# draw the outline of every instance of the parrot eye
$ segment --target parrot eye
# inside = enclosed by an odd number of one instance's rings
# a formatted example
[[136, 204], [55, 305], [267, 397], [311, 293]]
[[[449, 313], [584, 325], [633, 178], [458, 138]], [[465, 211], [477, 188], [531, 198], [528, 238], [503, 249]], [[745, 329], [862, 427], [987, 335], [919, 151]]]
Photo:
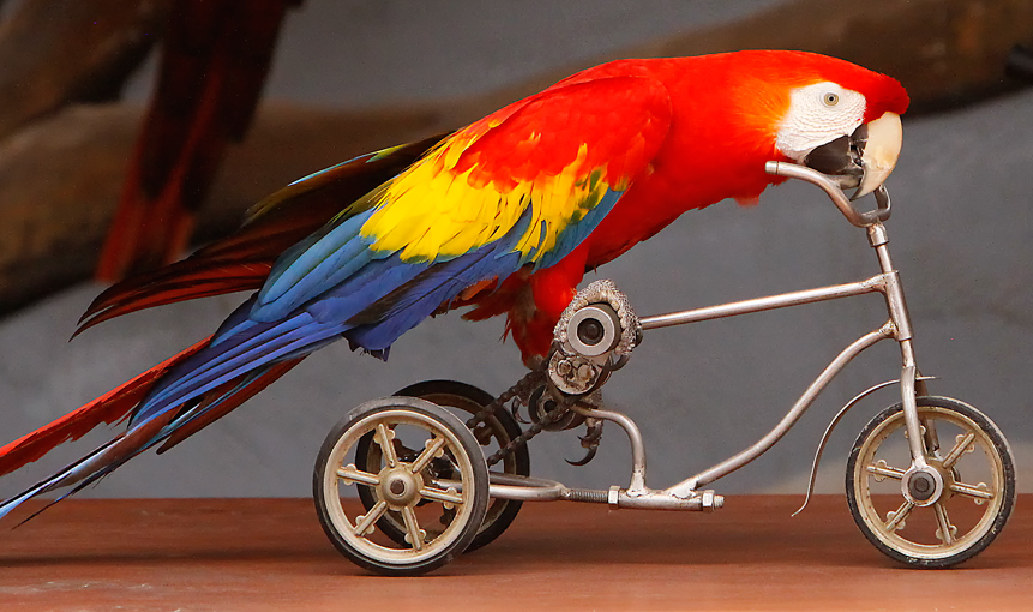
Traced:
[[829, 107], [835, 106], [839, 102], [840, 98], [839, 95], [833, 92], [828, 92], [823, 95], [822, 101], [825, 105]]

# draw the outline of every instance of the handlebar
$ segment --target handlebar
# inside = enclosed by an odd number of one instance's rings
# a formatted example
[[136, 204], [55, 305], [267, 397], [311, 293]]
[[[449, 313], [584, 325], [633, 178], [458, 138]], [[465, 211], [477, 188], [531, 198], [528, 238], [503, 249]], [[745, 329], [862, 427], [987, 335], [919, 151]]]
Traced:
[[890, 216], [890, 209], [891, 205], [888, 191], [881, 184], [873, 193], [876, 199], [877, 209], [862, 212], [855, 208], [848, 197], [844, 194], [837, 181], [829, 176], [805, 166], [789, 162], [768, 161], [765, 165], [765, 171], [770, 174], [804, 180], [822, 188], [840, 211], [852, 225], [862, 228], [887, 221]]

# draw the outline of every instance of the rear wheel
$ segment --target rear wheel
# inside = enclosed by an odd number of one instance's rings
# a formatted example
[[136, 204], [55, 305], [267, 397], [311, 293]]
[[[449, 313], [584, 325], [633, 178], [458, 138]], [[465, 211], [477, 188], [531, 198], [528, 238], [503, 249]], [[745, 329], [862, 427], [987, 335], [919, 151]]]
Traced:
[[[332, 430], [320, 450], [314, 473], [314, 493], [319, 519], [328, 536], [341, 553], [360, 566], [387, 575], [420, 575], [443, 565], [469, 546], [483, 522], [488, 500], [488, 473], [480, 447], [470, 430], [452, 414], [433, 403], [410, 397], [393, 397], [362, 404]], [[371, 461], [368, 448], [361, 454], [365, 460], [361, 468], [353, 459], [362, 439], [369, 439], [378, 450], [376, 463]], [[403, 532], [400, 536], [380, 529], [383, 517], [391, 513], [400, 517]], [[375, 502], [364, 509], [352, 499], [357, 491], [367, 493]], [[399, 452], [403, 449], [417, 449], [411, 453]]]
[[[451, 380], [429, 380], [410, 385], [398, 391], [395, 396], [415, 397], [471, 415], [477, 414], [495, 398], [476, 386]], [[521, 434], [521, 429], [511, 414], [500, 409], [473, 429], [473, 434], [486, 456], [504, 447]], [[467, 548], [467, 552], [475, 550], [493, 541], [503, 533], [514, 520], [521, 506], [519, 500], [491, 499], [483, 522], [473, 540]], [[504, 474], [530, 476], [529, 453], [526, 445], [521, 445], [499, 463]], [[372, 433], [359, 440], [356, 456], [356, 467], [363, 470], [367, 464], [375, 465], [382, 461], [380, 447], [374, 443]], [[378, 521], [378, 528], [396, 542], [404, 542], [406, 532], [402, 514], [388, 510]], [[448, 511], [424, 526], [429, 532], [437, 532], [450, 523], [451, 518]], [[360, 499], [367, 510], [373, 508], [377, 501], [372, 490], [360, 488], [358, 492]], [[399, 447], [398, 452], [403, 456], [415, 453], [414, 449]]]

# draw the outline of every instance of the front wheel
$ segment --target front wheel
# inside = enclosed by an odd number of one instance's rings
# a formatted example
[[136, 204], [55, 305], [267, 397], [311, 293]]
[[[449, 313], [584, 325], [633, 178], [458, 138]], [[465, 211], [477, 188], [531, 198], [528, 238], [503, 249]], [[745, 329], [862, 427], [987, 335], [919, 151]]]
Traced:
[[995, 424], [975, 408], [954, 399], [942, 397], [917, 397], [916, 401], [927, 463], [940, 482], [937, 496], [910, 495], [908, 486], [926, 487], [924, 483], [908, 483], [912, 462], [901, 403], [886, 409], [871, 420], [858, 437], [849, 456], [846, 483], [848, 505], [856, 523], [868, 540], [883, 553], [901, 562], [920, 567], [946, 567], [960, 563], [978, 554], [992, 542], [1007, 522], [1015, 500], [1015, 469], [1009, 445]]

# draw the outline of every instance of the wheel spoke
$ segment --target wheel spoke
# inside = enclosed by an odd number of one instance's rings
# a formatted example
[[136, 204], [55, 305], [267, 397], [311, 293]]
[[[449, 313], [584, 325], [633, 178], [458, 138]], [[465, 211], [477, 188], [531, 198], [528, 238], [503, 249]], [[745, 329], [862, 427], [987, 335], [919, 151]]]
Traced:
[[963, 435], [958, 434], [955, 445], [943, 460], [943, 468], [950, 470], [963, 453], [973, 451], [972, 444], [976, 436], [974, 432], [969, 432]]
[[954, 537], [958, 529], [951, 523], [945, 505], [941, 502], [935, 503], [935, 510], [937, 518], [938, 527], [936, 535], [942, 541], [945, 546], [950, 546], [954, 541]]
[[385, 501], [380, 501], [364, 515], [356, 517], [356, 524], [354, 528], [354, 532], [357, 536], [361, 537], [370, 533], [375, 522], [381, 518], [387, 509], [388, 505]]
[[415, 474], [424, 470], [435, 457], [439, 457], [443, 455], [443, 448], [447, 441], [443, 437], [434, 436], [426, 441], [425, 448], [421, 454], [409, 465], [409, 471]]
[[984, 482], [981, 482], [975, 486], [963, 483], [955, 483], [950, 486], [951, 491], [969, 497], [974, 498], [977, 504], [995, 498], [994, 494]]
[[343, 480], [345, 484], [351, 484], [354, 482], [375, 486], [379, 484], [379, 480], [377, 476], [357, 469], [352, 463], [337, 469], [336, 472], [337, 476]]
[[881, 480], [884, 478], [889, 478], [897, 480], [902, 480], [905, 470], [898, 468], [890, 467], [885, 461], [880, 459], [875, 464], [864, 467], [866, 471], [874, 476], [877, 480]]
[[443, 490], [435, 488], [424, 487], [420, 491], [420, 495], [425, 499], [442, 502], [447, 505], [460, 505], [464, 503], [463, 495], [453, 487]]
[[898, 510], [889, 512], [887, 518], [885, 525], [886, 529], [890, 531], [895, 531], [904, 527], [906, 522], [906, 518], [914, 507], [914, 503], [909, 500], [905, 500]]
[[404, 539], [417, 551], [421, 550], [426, 536], [426, 531], [420, 528], [414, 510], [412, 506], [404, 506], [401, 510], [407, 533]]
[[386, 466], [392, 468], [396, 467], [398, 461], [393, 442], [395, 435], [394, 431], [386, 425], [382, 423], [377, 423], [376, 430], [375, 441], [381, 449]]

